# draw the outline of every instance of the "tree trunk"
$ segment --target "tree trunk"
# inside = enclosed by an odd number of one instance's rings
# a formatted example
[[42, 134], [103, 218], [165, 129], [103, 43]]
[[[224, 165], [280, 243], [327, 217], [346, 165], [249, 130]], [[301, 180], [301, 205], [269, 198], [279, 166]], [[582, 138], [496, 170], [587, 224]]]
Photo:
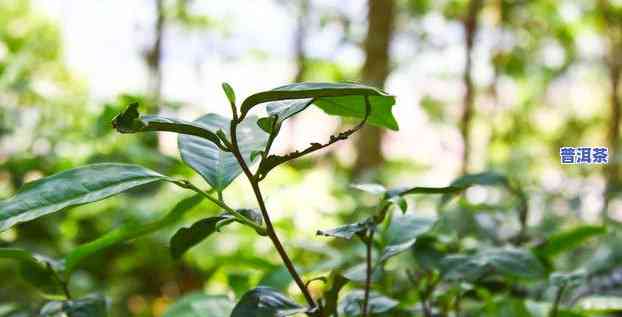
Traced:
[[297, 69], [296, 74], [294, 78], [294, 82], [302, 82], [304, 79], [307, 67], [306, 66], [306, 58], [305, 44], [307, 36], [307, 29], [309, 13], [309, 0], [299, 0], [297, 29], [295, 34], [294, 45]]
[[465, 93], [463, 99], [463, 111], [460, 123], [460, 130], [463, 142], [463, 155], [461, 173], [466, 174], [468, 170], [471, 146], [470, 140], [471, 130], [471, 123], [474, 111], [475, 88], [472, 81], [472, 53], [475, 39], [478, 27], [478, 16], [482, 6], [482, 0], [470, 0], [467, 15], [464, 21], [465, 43], [465, 64], [463, 76], [463, 82], [465, 89]]
[[163, 3], [164, 0], [155, 0], [156, 14], [156, 21], [154, 31], [154, 40], [151, 46], [146, 53], [145, 61], [149, 71], [149, 76], [148, 97], [152, 99], [154, 112], [158, 112], [161, 101], [162, 87], [162, 77], [161, 64], [162, 46], [164, 30], [165, 18]]
[[[364, 45], [364, 49], [366, 57], [362, 71], [361, 77], [363, 82], [370, 85], [381, 88], [383, 87], [390, 70], [390, 62], [389, 49], [394, 27], [395, 11], [395, 4], [394, 0], [368, 0], [368, 28], [367, 35]], [[356, 141], [357, 154], [353, 172], [354, 177], [360, 176], [365, 171], [378, 167], [384, 160], [381, 149], [382, 132], [379, 128], [368, 125], [362, 128]]]
[[619, 89], [622, 73], [622, 26], [612, 13], [609, 2], [602, 0], [599, 5], [605, 21], [605, 31], [609, 41], [609, 52], [606, 58], [606, 62], [608, 69], [610, 88], [610, 110], [607, 139], [609, 154], [609, 160], [605, 169], [606, 187], [603, 199], [604, 201], [601, 218], [602, 222], [605, 223], [609, 220], [608, 214], [609, 204], [620, 184], [620, 172], [618, 159], [620, 147], [620, 124], [622, 103]]

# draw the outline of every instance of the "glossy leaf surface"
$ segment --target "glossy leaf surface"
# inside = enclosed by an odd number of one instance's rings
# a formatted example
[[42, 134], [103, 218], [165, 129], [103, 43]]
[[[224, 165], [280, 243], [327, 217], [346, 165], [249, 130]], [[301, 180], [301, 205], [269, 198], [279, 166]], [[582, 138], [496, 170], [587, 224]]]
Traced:
[[444, 278], [450, 280], [460, 280], [475, 281], [486, 275], [494, 275], [496, 274], [511, 278], [530, 279], [535, 279], [543, 277], [545, 273], [545, 269], [538, 259], [529, 251], [510, 248], [491, 248], [472, 255], [450, 255], [443, 259], [441, 263]]
[[301, 306], [274, 289], [267, 287], [258, 287], [244, 294], [233, 310], [231, 317], [247, 317], [251, 316], [256, 317], [282, 317], [289, 316], [305, 312], [307, 309]]
[[314, 104], [329, 114], [347, 117], [364, 118], [365, 114], [365, 104], [364, 97], [368, 95], [371, 105], [371, 112], [368, 119], [369, 123], [375, 125], [388, 128], [394, 130], [398, 130], [398, 125], [391, 111], [392, 106], [395, 104], [395, 98], [376, 88], [359, 84], [349, 83], [296, 83], [275, 88], [275, 89], [254, 94], [248, 97], [243, 103], [241, 107], [242, 114], [247, 113], [250, 109], [258, 104], [274, 101], [297, 99], [314, 98], [313, 104]]
[[183, 134], [196, 136], [208, 140], [217, 145], [222, 145], [221, 141], [215, 133], [216, 131], [207, 129], [199, 124], [192, 122], [153, 115], [140, 115], [138, 111], [138, 104], [134, 103], [129, 105], [125, 111], [114, 118], [112, 123], [114, 128], [121, 133], [132, 133], [158, 131], [167, 132], [173, 132]]
[[[181, 156], [184, 161], [205, 179], [209, 185], [216, 190], [221, 191], [227, 187], [242, 171], [242, 170], [235, 157], [232, 153], [223, 151], [214, 143], [199, 137], [187, 135], [180, 135], [178, 140]], [[239, 124], [237, 129], [238, 135], [237, 135], [240, 151], [246, 163], [250, 165], [252, 163], [251, 156], [253, 152], [260, 151], [264, 149], [268, 139], [268, 134], [261, 130], [256, 124], [256, 118], [249, 117]], [[224, 117], [216, 114], [208, 114], [195, 121], [195, 123], [211, 131], [222, 131], [229, 138], [230, 119]]]
[[162, 180], [173, 181], [168, 177], [160, 174], [152, 170], [136, 165], [116, 163], [103, 163], [89, 165], [69, 170], [31, 182], [22, 187], [13, 198], [0, 202], [0, 232], [20, 223], [29, 221], [54, 212], [59, 211], [67, 207], [80, 205], [101, 200], [138, 186]]
[[41, 310], [40, 315], [42, 317], [108, 317], [105, 297], [94, 296], [76, 300], [48, 302]]

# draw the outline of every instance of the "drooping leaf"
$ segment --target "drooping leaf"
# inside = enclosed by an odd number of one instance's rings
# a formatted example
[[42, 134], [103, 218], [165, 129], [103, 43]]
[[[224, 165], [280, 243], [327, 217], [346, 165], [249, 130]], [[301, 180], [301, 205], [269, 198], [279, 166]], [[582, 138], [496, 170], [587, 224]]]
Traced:
[[0, 259], [9, 259], [17, 261], [20, 275], [27, 282], [38, 289], [44, 294], [48, 296], [55, 297], [62, 296], [63, 292], [62, 286], [56, 275], [58, 273], [54, 270], [63, 271], [62, 263], [46, 257], [32, 253], [23, 249], [13, 248], [0, 248]]
[[20, 223], [29, 221], [63, 209], [67, 207], [80, 205], [104, 199], [135, 187], [160, 180], [173, 181], [173, 179], [146, 168], [137, 165], [116, 163], [99, 163], [68, 170], [34, 181], [23, 186], [14, 197], [0, 202], [0, 232]]
[[451, 194], [459, 192], [464, 190], [467, 186], [458, 185], [454, 185], [443, 187], [415, 187], [403, 190], [399, 192], [399, 195], [421, 194]]
[[[224, 212], [217, 216], [203, 219], [196, 222], [188, 228], [182, 228], [177, 231], [171, 239], [170, 244], [171, 255], [175, 259], [179, 258], [188, 250], [207, 238], [214, 233], [219, 231], [221, 227], [225, 226], [235, 221], [245, 224], [228, 212]], [[263, 222], [261, 214], [256, 209], [238, 209], [237, 211], [240, 215], [261, 226]]]
[[179, 258], [188, 250], [200, 242], [207, 238], [216, 231], [218, 223], [223, 222], [229, 222], [233, 221], [233, 217], [228, 215], [220, 215], [222, 216], [211, 217], [200, 220], [191, 225], [189, 228], [182, 228], [177, 231], [171, 239], [170, 244], [171, 255], [175, 259]]
[[582, 245], [587, 240], [596, 236], [605, 234], [607, 232], [606, 228], [602, 226], [586, 225], [582, 225], [566, 231], [558, 232], [552, 235], [543, 243], [534, 248], [534, 252], [538, 255], [544, 257], [553, 257], [562, 253], [576, 248]]
[[146, 224], [127, 223], [117, 228], [90, 242], [80, 245], [65, 256], [64, 260], [66, 268], [64, 273], [68, 276], [77, 268], [81, 261], [91, 255], [101, 251], [117, 244], [129, 241], [154, 232], [178, 222], [185, 213], [199, 204], [203, 199], [203, 195], [197, 194], [180, 201], [175, 206], [166, 216], [159, 220]]
[[191, 293], [179, 299], [167, 309], [163, 315], [163, 317], [230, 317], [234, 305], [225, 295], [209, 295], [202, 293]]
[[251, 316], [256, 317], [283, 317], [305, 312], [307, 309], [301, 306], [274, 289], [267, 287], [258, 287], [244, 294], [233, 310], [231, 317], [247, 317]]
[[386, 243], [379, 261], [384, 261], [396, 255], [409, 249], [415, 242], [418, 237], [428, 232], [433, 227], [436, 222], [436, 219], [419, 217], [411, 213], [396, 216], [392, 221], [387, 231], [386, 238]]
[[475, 281], [487, 275], [500, 275], [505, 277], [523, 279], [535, 279], [542, 278], [545, 274], [545, 270], [541, 262], [529, 251], [511, 248], [490, 248], [471, 255], [451, 255], [446, 257], [441, 261], [441, 265], [443, 278], [450, 280], [460, 280]]
[[266, 108], [268, 115], [269, 116], [259, 119], [258, 124], [265, 132], [272, 133], [273, 126], [278, 130], [283, 122], [289, 118], [299, 113], [304, 110], [313, 102], [313, 98], [307, 98], [303, 99], [283, 100], [268, 102]]
[[81, 299], [62, 301], [49, 302], [41, 309], [40, 314], [41, 317], [108, 317], [105, 297], [99, 296], [92, 296]]
[[378, 89], [372, 87], [359, 84], [349, 83], [295, 83], [251, 95], [242, 103], [241, 111], [244, 115], [253, 107], [259, 104], [274, 101], [298, 99], [314, 98], [313, 103], [314, 104], [329, 114], [347, 117], [364, 118], [365, 114], [365, 104], [364, 97], [368, 96], [371, 106], [368, 122], [371, 124], [395, 130], [399, 129], [396, 121], [392, 114], [391, 109], [395, 102], [395, 98]]
[[186, 135], [191, 135], [208, 140], [214, 144], [221, 147], [223, 146], [221, 141], [215, 133], [216, 130], [210, 130], [196, 123], [153, 115], [140, 115], [138, 111], [138, 104], [132, 102], [124, 112], [116, 116], [112, 122], [113, 127], [120, 133], [132, 133], [156, 131], [174, 132]]
[[[347, 294], [339, 303], [339, 310], [340, 316], [344, 316], [353, 317], [362, 315], [362, 306], [364, 299], [364, 290], [354, 290]], [[371, 314], [381, 314], [389, 312], [398, 305], [398, 301], [384, 296], [376, 292], [371, 291], [369, 295], [368, 306], [368, 312]]]
[[508, 178], [504, 175], [494, 172], [488, 171], [490, 172], [485, 172], [473, 174], [468, 174], [460, 177], [453, 181], [448, 188], [456, 188], [456, 191], [451, 191], [444, 193], [441, 199], [441, 204], [447, 203], [453, 196], [455, 192], [460, 191], [460, 189], [465, 189], [468, 187], [476, 185], [489, 186], [498, 186], [509, 187], [510, 185]]
[[[235, 157], [232, 153], [223, 151], [213, 143], [202, 138], [194, 136], [181, 134], [178, 139], [179, 147], [182, 159], [197, 172], [215, 189], [221, 191], [227, 187], [242, 171], [242, 170]], [[237, 134], [238, 144], [242, 155], [246, 163], [250, 165], [253, 161], [251, 159], [252, 153], [263, 150], [268, 140], [268, 135], [255, 124], [257, 118], [249, 117], [237, 126]], [[223, 131], [226, 136], [229, 137], [230, 125], [231, 120], [216, 114], [208, 114], [194, 121], [199, 125], [211, 131]]]
[[327, 236], [332, 237], [346, 239], [351, 239], [355, 235], [364, 232], [374, 225], [372, 219], [367, 220], [363, 221], [352, 224], [349, 224], [335, 228], [331, 229], [323, 230], [317, 230], [317, 235]]

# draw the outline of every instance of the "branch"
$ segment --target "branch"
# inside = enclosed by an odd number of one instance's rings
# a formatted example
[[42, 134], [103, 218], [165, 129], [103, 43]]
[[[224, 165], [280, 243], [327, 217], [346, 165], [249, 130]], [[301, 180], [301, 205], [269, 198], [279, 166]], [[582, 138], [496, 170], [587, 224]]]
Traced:
[[362, 317], [368, 317], [368, 309], [369, 295], [371, 286], [372, 270], [372, 259], [373, 237], [375, 232], [374, 227], [371, 227], [367, 236], [364, 241], [366, 244], [367, 249], [366, 258], [366, 280], [365, 284], [363, 304], [362, 311]]
[[365, 102], [365, 115], [362, 121], [354, 127], [336, 135], [331, 135], [329, 142], [324, 144], [318, 143], [311, 143], [311, 145], [302, 151], [296, 151], [282, 156], [278, 155], [269, 155], [262, 160], [257, 171], [257, 177], [259, 181], [263, 180], [270, 170], [281, 164], [298, 158], [329, 146], [339, 141], [347, 139], [351, 135], [363, 127], [367, 120], [371, 111], [371, 107], [368, 96], [364, 96]]

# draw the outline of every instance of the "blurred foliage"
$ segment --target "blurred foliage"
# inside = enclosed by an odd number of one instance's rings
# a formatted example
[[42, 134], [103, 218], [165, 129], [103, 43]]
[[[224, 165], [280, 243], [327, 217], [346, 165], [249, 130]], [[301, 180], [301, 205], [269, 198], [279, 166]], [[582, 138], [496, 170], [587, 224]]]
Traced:
[[[475, 58], [490, 67], [490, 79], [477, 84], [478, 107], [474, 123], [487, 136], [477, 170], [489, 171], [455, 178], [453, 185], [465, 187], [458, 193], [443, 195], [413, 194], [398, 198], [389, 191], [430, 183], [429, 168], [420, 158], [390, 159], [372, 179], [387, 187], [380, 194], [352, 189], [351, 160], [343, 158], [342, 149], [282, 166], [263, 184], [275, 226], [297, 268], [315, 298], [325, 297], [324, 306], [343, 315], [360, 315], [365, 275], [367, 221], [378, 213], [379, 206], [387, 206], [371, 240], [373, 258], [378, 264], [372, 275], [371, 312], [378, 316], [617, 316], [622, 314], [622, 239], [617, 222], [601, 225], [590, 215], [602, 205], [602, 169], [595, 166], [558, 167], [560, 146], [604, 145], [609, 114], [598, 89], [606, 89], [608, 66], [603, 51], [589, 52], [590, 40], [608, 48], [622, 25], [622, 6], [619, 1], [485, 1], [480, 18], [482, 29], [476, 40], [486, 51]], [[30, 250], [37, 257], [12, 261], [0, 254], [0, 317], [28, 316], [70, 314], [85, 307], [109, 307], [109, 316], [200, 316], [233, 310], [232, 300], [251, 297], [246, 291], [261, 285], [270, 297], [277, 291], [302, 304], [303, 298], [267, 239], [259, 237], [253, 229], [234, 223], [189, 250], [179, 261], [172, 258], [167, 244], [176, 231], [223, 211], [206, 200], [184, 214], [181, 220], [167, 228], [88, 256], [69, 282], [73, 302], [61, 302], [63, 289], [45, 288], [56, 282], [43, 280], [51, 265], [77, 247], [124, 228], [156, 223], [167, 216], [186, 194], [171, 184], [153, 183], [88, 206], [79, 206], [0, 232], [0, 247]], [[146, 112], [157, 107], [145, 92], [128, 92], [105, 101], [92, 99], [85, 81], [70, 71], [65, 62], [61, 30], [27, 0], [0, 1], [0, 197], [9, 197], [27, 182], [84, 164], [116, 161], [143, 165], [161, 173], [203, 181], [177, 158], [163, 151], [155, 133], [120, 138], [109, 122], [129, 104], [137, 101]], [[437, 38], [424, 24], [440, 20], [451, 27], [462, 24], [469, 1], [401, 0], [395, 44], [415, 34], [416, 55], [459, 47], [463, 44]], [[312, 0], [309, 34], [337, 31], [339, 49], [358, 45], [361, 17], [354, 17]], [[166, 1], [166, 17], [188, 30], [216, 29], [232, 31], [226, 18], [194, 13], [198, 1]], [[438, 131], [455, 128], [455, 99], [422, 86], [417, 106]], [[357, 66], [308, 53], [304, 60], [305, 81], [353, 81], [359, 77]], [[223, 195], [236, 208], [255, 207], [247, 185], [237, 180]], [[593, 104], [580, 104], [558, 87], [578, 79], [589, 83], [579, 87], [594, 99]], [[314, 237], [316, 231], [340, 227], [357, 223], [350, 239]], [[165, 101], [166, 111], [182, 110], [186, 103]], [[431, 226], [421, 224], [399, 229], [418, 218], [434, 219]], [[440, 73], [436, 79], [447, 80], [446, 90], [452, 89], [450, 74]], [[405, 62], [396, 58], [392, 70], [399, 73]], [[194, 302], [207, 303], [214, 309], [204, 312]], [[403, 128], [411, 119], [398, 117]], [[280, 299], [295, 310], [297, 304]], [[251, 4], [239, 10], [254, 10]], [[444, 159], [434, 157], [432, 165]]]

